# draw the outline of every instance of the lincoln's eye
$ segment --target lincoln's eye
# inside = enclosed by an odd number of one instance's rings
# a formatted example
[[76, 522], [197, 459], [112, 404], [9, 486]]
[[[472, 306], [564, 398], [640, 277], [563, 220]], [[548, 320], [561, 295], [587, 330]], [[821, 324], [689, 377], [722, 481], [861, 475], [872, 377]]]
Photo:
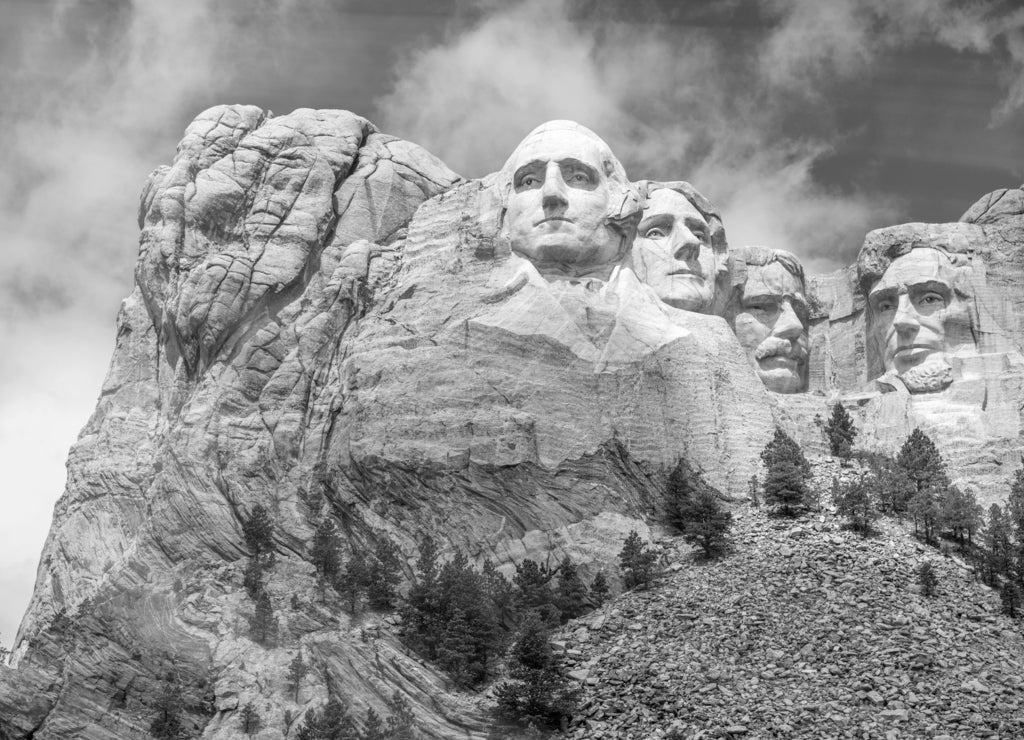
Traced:
[[876, 310], [880, 312], [888, 312], [894, 310], [896, 305], [895, 301], [888, 299], [884, 299], [879, 301], [876, 305]]
[[924, 306], [931, 307], [943, 306], [945, 303], [944, 297], [937, 293], [926, 293], [919, 299], [919, 303]]

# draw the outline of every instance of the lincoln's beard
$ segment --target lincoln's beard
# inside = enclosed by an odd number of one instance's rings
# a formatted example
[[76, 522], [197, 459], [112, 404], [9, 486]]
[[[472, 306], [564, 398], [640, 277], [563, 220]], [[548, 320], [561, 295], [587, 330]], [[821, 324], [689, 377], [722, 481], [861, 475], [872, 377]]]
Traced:
[[899, 377], [903, 382], [911, 394], [939, 392], [948, 387], [953, 381], [952, 368], [941, 354], [937, 354], [921, 364], [910, 368], [899, 374]]

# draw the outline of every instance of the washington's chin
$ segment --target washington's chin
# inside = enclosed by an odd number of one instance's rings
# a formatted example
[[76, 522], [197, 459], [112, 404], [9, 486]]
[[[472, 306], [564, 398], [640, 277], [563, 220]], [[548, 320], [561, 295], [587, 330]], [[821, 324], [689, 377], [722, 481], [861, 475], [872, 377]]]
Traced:
[[529, 239], [518, 240], [512, 246], [514, 252], [536, 263], [589, 264], [603, 264], [614, 259], [618, 252], [618, 243], [613, 239], [589, 232], [581, 235], [575, 227], [553, 231], [542, 226], [537, 229], [541, 232], [532, 234]]

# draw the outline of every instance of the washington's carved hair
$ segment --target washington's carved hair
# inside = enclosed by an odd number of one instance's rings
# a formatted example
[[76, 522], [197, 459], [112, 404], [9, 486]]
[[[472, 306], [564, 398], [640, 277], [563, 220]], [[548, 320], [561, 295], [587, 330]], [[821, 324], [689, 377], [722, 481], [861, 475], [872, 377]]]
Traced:
[[627, 239], [631, 239], [641, 214], [641, 198], [635, 185], [629, 181], [622, 165], [605, 141], [585, 126], [569, 120], [553, 120], [540, 125], [528, 134], [517, 146], [498, 173], [496, 185], [503, 211], [507, 208], [509, 197], [513, 189], [516, 162], [522, 148], [534, 137], [552, 131], [568, 131], [590, 139], [596, 146], [600, 155], [603, 174], [607, 177], [609, 185], [609, 205], [605, 223]]

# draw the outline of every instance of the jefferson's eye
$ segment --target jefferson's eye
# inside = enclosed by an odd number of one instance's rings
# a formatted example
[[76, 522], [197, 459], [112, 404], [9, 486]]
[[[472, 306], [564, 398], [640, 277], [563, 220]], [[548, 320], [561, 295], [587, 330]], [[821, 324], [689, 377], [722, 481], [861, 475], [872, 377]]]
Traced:
[[651, 239], [659, 239], [664, 238], [668, 235], [664, 229], [660, 227], [652, 227], [646, 231], [643, 235], [644, 238]]
[[918, 303], [923, 306], [932, 307], [945, 306], [945, 300], [941, 294], [935, 293], [927, 293], [918, 298]]

